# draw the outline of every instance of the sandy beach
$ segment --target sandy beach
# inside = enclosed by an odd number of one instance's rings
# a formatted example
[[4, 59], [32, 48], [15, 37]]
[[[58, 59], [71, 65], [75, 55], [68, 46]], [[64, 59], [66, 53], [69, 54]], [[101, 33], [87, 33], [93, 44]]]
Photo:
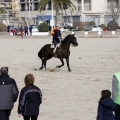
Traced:
[[[15, 36], [5, 37], [1, 36], [0, 39], [0, 67], [5, 66], [9, 66], [9, 75], [16, 80], [19, 90], [24, 86], [24, 78], [26, 74], [31, 73], [35, 76], [35, 85], [41, 88], [43, 95], [43, 102], [40, 107], [40, 111], [39, 120], [96, 120], [98, 100], [99, 100], [101, 90], [106, 89], [111, 90], [112, 77], [115, 72], [120, 71], [120, 42], [119, 38], [77, 38], [79, 45], [78, 47], [72, 47], [71, 45], [70, 65], [72, 72], [68, 72], [65, 60], [65, 65], [61, 68], [54, 69], [56, 66], [61, 64], [60, 60], [56, 58], [50, 59], [47, 63], [47, 70], [38, 70], [41, 65], [41, 60], [37, 57], [38, 52], [42, 46], [48, 43], [51, 43], [51, 37], [24, 37], [24, 39]], [[17, 110], [18, 102], [17, 100], [11, 114], [10, 120], [23, 120], [23, 117], [18, 117]], [[51, 72], [52, 68], [55, 70]]]

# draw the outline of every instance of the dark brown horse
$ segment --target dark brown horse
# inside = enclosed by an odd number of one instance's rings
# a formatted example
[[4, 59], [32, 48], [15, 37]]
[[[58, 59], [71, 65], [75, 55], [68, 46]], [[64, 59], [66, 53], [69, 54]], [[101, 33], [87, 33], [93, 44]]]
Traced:
[[[65, 39], [61, 41], [61, 45], [58, 49], [57, 47], [56, 54], [57, 54], [57, 58], [59, 58], [62, 63], [62, 65], [59, 65], [58, 68], [62, 67], [63, 65], [64, 67], [64, 63], [63, 58], [67, 59], [66, 60], [67, 66], [69, 71], [71, 71], [69, 64], [70, 49], [70, 44], [72, 44], [74, 46], [78, 46], [77, 40], [75, 36], [70, 34], [69, 35], [65, 37]], [[51, 59], [53, 56], [53, 50], [55, 49], [51, 48], [51, 44], [47, 44], [45, 45], [44, 45], [38, 53], [38, 55], [42, 61], [42, 65], [40, 69], [43, 69], [44, 66], [46, 70], [46, 64], [47, 60]]]

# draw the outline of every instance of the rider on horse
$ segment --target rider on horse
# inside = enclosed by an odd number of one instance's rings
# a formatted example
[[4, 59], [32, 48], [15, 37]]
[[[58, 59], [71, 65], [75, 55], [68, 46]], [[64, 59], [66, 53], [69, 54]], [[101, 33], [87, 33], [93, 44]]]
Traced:
[[61, 36], [60, 25], [58, 24], [55, 25], [57, 26], [53, 29], [52, 33], [53, 39], [52, 43], [54, 44], [54, 49], [53, 53], [56, 58], [57, 54], [56, 56], [56, 50], [58, 46], [56, 45], [59, 43], [60, 43]]

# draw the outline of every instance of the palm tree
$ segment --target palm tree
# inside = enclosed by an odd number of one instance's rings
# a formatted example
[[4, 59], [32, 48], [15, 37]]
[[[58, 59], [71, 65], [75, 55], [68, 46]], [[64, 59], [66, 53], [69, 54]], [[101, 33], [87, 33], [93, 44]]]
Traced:
[[[64, 9], [65, 4], [69, 9], [71, 12], [71, 13], [76, 9], [75, 5], [70, 1], [72, 0], [53, 0], [53, 5], [56, 12], [56, 18], [55, 23], [58, 24], [56, 23], [61, 23], [60, 18], [59, 20], [60, 15], [59, 13], [60, 9], [62, 12]], [[47, 4], [48, 3], [52, 1], [50, 0], [40, 0], [38, 7], [38, 8], [40, 12], [44, 9]]]
[[2, 14], [6, 13], [5, 8], [1, 7], [0, 10], [0, 14]]

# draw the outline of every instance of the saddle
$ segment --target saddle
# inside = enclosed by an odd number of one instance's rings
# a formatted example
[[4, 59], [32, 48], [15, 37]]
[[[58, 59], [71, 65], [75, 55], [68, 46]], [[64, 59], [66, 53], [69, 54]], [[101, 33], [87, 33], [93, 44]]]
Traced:
[[[56, 47], [59, 48], [60, 48], [61, 44], [62, 43], [58, 43]], [[54, 44], [51, 44], [50, 48], [55, 48]]]

